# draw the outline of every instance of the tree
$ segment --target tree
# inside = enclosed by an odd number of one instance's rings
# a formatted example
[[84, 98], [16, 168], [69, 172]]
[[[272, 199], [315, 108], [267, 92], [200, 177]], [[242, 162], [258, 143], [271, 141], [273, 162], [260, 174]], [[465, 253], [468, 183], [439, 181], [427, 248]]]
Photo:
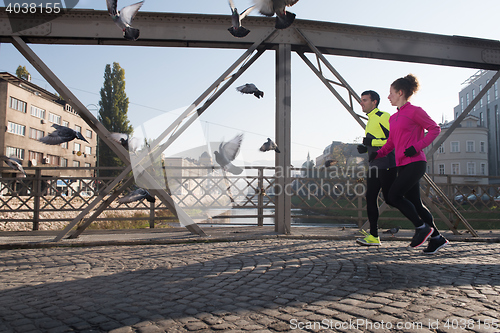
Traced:
[[[125, 91], [125, 71], [120, 67], [119, 63], [114, 62], [112, 69], [110, 64], [106, 64], [104, 75], [104, 84], [100, 91], [101, 99], [99, 102], [99, 111], [98, 120], [111, 132], [115, 132], [128, 134], [132, 134], [134, 128], [130, 124], [127, 116], [129, 101]], [[124, 164], [112, 150], [101, 140], [99, 140], [99, 166], [123, 166]], [[106, 170], [102, 170], [100, 176], [109, 176], [116, 175], [120, 172]]]
[[16, 76], [19, 78], [26, 80], [30, 80], [30, 74], [26, 68], [25, 66], [22, 66], [20, 64], [16, 70]]

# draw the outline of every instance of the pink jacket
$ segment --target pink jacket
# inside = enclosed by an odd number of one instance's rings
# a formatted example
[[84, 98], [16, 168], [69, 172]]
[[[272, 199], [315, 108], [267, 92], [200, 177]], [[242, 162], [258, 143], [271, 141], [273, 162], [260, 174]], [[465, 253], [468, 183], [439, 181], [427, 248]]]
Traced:
[[[402, 166], [413, 162], [422, 161], [427, 161], [423, 149], [428, 146], [434, 141], [441, 131], [440, 127], [436, 124], [422, 108], [413, 105], [408, 102], [389, 118], [390, 130], [389, 138], [386, 143], [382, 148], [378, 150], [377, 159], [385, 156], [395, 149], [396, 166]], [[406, 157], [403, 152], [413, 145], [417, 152], [417, 154], [411, 157]], [[424, 132], [425, 128], [428, 132], [425, 136]]]

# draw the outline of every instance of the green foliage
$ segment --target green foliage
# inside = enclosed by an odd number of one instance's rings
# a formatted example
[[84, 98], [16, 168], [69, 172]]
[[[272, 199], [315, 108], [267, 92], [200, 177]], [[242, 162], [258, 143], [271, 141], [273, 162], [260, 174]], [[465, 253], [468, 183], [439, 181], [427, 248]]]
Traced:
[[[104, 75], [104, 84], [100, 91], [101, 99], [99, 102], [99, 112], [98, 119], [110, 132], [114, 132], [130, 134], [133, 132], [133, 128], [129, 121], [127, 116], [129, 100], [125, 92], [125, 72], [118, 63], [114, 62], [112, 69], [110, 64], [106, 64]], [[108, 146], [103, 141], [99, 140], [99, 166], [103, 167], [122, 166], [125, 165]], [[102, 170], [100, 176], [107, 176], [116, 171], [114, 171]]]
[[26, 68], [25, 66], [20, 66], [20, 64], [16, 70], [16, 76], [19, 78], [26, 80], [28, 80], [30, 76], [30, 74]]

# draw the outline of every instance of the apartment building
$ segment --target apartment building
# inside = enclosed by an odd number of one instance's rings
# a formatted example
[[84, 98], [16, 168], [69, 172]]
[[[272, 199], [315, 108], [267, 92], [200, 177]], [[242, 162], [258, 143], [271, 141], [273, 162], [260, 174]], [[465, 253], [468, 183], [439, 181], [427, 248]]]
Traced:
[[[96, 153], [97, 141], [96, 134], [76, 112], [72, 107], [57, 96], [28, 81], [5, 72], [0, 72], [0, 153], [9, 156], [15, 156], [21, 160], [23, 167], [30, 167], [35, 166], [42, 167], [42, 175], [47, 176], [71, 177], [78, 176], [91, 176], [94, 171], [86, 170], [43, 170], [44, 167], [95, 167], [97, 159]], [[74, 140], [68, 143], [53, 146], [40, 143], [38, 139], [54, 131], [53, 124], [57, 124], [69, 127], [82, 133], [89, 143], [81, 140]], [[2, 170], [2, 177], [16, 177], [18, 173], [7, 170]], [[28, 176], [33, 175], [35, 170], [26, 170]], [[7, 166], [4, 162], [3, 167]]]
[[[499, 85], [497, 80], [493, 85], [475, 106], [469, 114], [478, 118], [479, 126], [487, 129], [488, 131], [486, 143], [487, 147], [488, 162], [488, 172], [490, 176], [500, 176], [500, 106]], [[480, 70], [464, 82], [464, 88], [459, 93], [459, 104], [454, 109], [454, 120], [458, 117], [492, 78], [496, 72], [490, 71]]]
[[[480, 124], [480, 118], [470, 115], [468, 115], [443, 143], [428, 161], [427, 172], [436, 175], [443, 175], [443, 177], [437, 176], [433, 179], [437, 182], [442, 182], [446, 183], [446, 175], [462, 176], [453, 178], [453, 182], [464, 184], [488, 184], [489, 169], [488, 164], [488, 129]], [[442, 130], [436, 141], [445, 134], [454, 121], [440, 125]], [[432, 145], [423, 150], [427, 152]]]

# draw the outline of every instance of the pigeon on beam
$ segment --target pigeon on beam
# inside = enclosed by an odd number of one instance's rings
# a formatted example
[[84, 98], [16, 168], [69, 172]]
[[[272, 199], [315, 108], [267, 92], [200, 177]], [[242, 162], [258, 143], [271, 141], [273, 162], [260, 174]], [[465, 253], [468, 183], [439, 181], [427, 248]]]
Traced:
[[139, 10], [143, 6], [144, 1], [139, 2], [122, 8], [120, 12], [117, 11], [117, 0], [106, 0], [108, 12], [112, 19], [119, 28], [123, 31], [123, 35], [125, 39], [134, 41], [138, 39], [140, 33], [139, 29], [133, 28], [131, 25], [133, 19]]
[[255, 7], [256, 6], [252, 6], [243, 11], [240, 15], [237, 9], [234, 4], [232, 0], [228, 0], [231, 9], [232, 17], [232, 26], [227, 30], [235, 37], [242, 38], [246, 36], [251, 31], [242, 26], [241, 22]]
[[291, 7], [299, 1], [297, 0], [253, 0], [256, 6], [261, 14], [267, 16], [272, 16], [276, 13], [276, 18], [275, 29], [285, 29], [289, 27], [293, 23], [296, 16], [295, 14], [290, 12], [286, 11], [286, 7]]

